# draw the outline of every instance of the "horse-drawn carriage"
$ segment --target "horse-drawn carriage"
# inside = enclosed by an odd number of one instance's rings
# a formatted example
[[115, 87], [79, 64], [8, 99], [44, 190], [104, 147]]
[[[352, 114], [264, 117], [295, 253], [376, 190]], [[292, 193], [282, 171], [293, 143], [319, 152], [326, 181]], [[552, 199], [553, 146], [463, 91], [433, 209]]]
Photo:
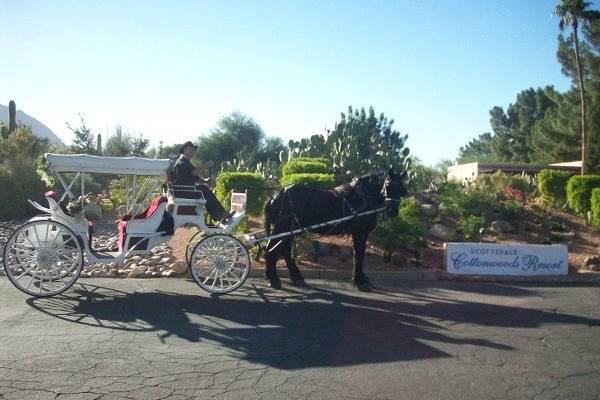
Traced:
[[[247, 248], [265, 242], [266, 276], [273, 288], [281, 286], [275, 270], [277, 258], [284, 257], [293, 282], [299, 286], [304, 284], [301, 274], [291, 257], [291, 241], [295, 235], [308, 231], [329, 234], [347, 233], [353, 236], [355, 254], [354, 281], [361, 290], [368, 290], [368, 280], [361, 269], [368, 234], [375, 226], [377, 214], [385, 210], [389, 216], [397, 215], [399, 198], [407, 193], [402, 184], [405, 174], [397, 175], [392, 171], [375, 173], [355, 179], [339, 191], [318, 191], [298, 184], [281, 191], [266, 205], [265, 231], [245, 235], [240, 239], [233, 234], [236, 225], [245, 214], [245, 193], [232, 193], [232, 203], [236, 208], [236, 214], [229, 224], [206, 224], [204, 211], [205, 199], [195, 186], [179, 186], [171, 184], [167, 172], [170, 160], [129, 157], [102, 157], [86, 155], [45, 154], [47, 170], [62, 184], [65, 193], [46, 192], [47, 207], [30, 200], [31, 205], [43, 214], [30, 219], [13, 233], [4, 247], [4, 268], [7, 276], [18, 289], [33, 296], [46, 297], [61, 293], [73, 285], [81, 273], [84, 262], [121, 264], [130, 254], [147, 254], [155, 247], [169, 240], [177, 228], [184, 226], [195, 226], [199, 232], [191, 238], [186, 250], [186, 259], [191, 276], [200, 287], [213, 294], [227, 294], [240, 287], [248, 276], [251, 264]], [[93, 222], [86, 216], [85, 177], [89, 173], [110, 176], [126, 176], [128, 198], [124, 213], [117, 223], [118, 249], [95, 249], [92, 244]], [[140, 213], [137, 204], [146, 204], [159, 185], [163, 185], [162, 194], [155, 196]], [[79, 212], [65, 206], [66, 199], [79, 203]], [[81, 196], [75, 196], [71, 190], [78, 185]], [[145, 181], [138, 186], [138, 177], [146, 177]], [[167, 173], [167, 185], [162, 184]]]
[[[174, 186], [169, 182], [165, 187], [162, 194], [153, 198], [144, 211], [136, 212], [138, 204], [144, 204], [163, 182], [169, 163], [169, 159], [148, 159], [133, 157], [104, 157], [80, 155], [45, 154], [46, 167], [62, 185], [64, 192], [61, 196], [54, 192], [45, 193], [48, 208], [30, 200], [31, 205], [43, 213], [32, 218], [14, 232], [5, 245], [4, 254], [4, 266], [7, 277], [20, 290], [34, 296], [52, 296], [67, 290], [79, 277], [84, 263], [122, 263], [130, 254], [147, 254], [155, 247], [171, 239], [175, 229], [182, 226], [196, 226], [202, 235], [188, 244], [188, 262], [191, 275], [200, 287], [212, 293], [219, 294], [229, 293], [242, 285], [248, 275], [250, 267], [250, 257], [244, 244], [232, 234], [236, 223], [210, 225], [205, 222], [204, 206], [206, 202], [200, 192], [193, 186]], [[94, 249], [92, 245], [93, 223], [86, 215], [85, 192], [85, 175], [96, 174], [126, 176], [128, 194], [125, 213], [117, 223], [118, 249]], [[66, 199], [80, 203], [79, 212], [70, 211], [66, 206]], [[76, 197], [71, 189], [78, 185], [81, 195]], [[243, 208], [233, 220], [238, 222], [244, 212]], [[138, 177], [145, 177], [145, 181], [140, 186]], [[244, 194], [234, 194], [239, 200]]]

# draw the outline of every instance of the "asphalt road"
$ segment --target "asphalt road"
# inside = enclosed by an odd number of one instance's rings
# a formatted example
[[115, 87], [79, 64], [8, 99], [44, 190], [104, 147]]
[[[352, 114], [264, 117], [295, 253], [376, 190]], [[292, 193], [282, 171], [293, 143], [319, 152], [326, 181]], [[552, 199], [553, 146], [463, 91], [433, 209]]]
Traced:
[[251, 280], [235, 294], [212, 299], [192, 283], [181, 279], [133, 280], [83, 279], [65, 294], [53, 299], [32, 299], [13, 288], [6, 278], [0, 278], [0, 399], [190, 399], [194, 398], [243, 399], [532, 399], [600, 399], [600, 287], [544, 287], [442, 282], [407, 282], [398, 287], [371, 294], [357, 293], [350, 285], [310, 280], [311, 288], [272, 292], [260, 280]]

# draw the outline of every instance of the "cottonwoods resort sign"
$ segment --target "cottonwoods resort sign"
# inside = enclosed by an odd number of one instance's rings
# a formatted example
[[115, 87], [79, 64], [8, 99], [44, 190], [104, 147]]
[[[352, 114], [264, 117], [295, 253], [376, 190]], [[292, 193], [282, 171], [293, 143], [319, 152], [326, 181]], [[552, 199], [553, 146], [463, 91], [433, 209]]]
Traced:
[[455, 274], [504, 275], [564, 275], [568, 273], [568, 251], [566, 245], [524, 245], [481, 243], [446, 243], [446, 254], [447, 272]]

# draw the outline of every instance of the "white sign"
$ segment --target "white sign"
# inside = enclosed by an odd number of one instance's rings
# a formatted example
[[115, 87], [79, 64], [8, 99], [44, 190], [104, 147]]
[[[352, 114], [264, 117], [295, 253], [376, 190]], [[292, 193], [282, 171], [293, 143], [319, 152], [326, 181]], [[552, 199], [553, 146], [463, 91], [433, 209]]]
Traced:
[[525, 276], [544, 275], [566, 275], [568, 271], [568, 251], [566, 245], [530, 245], [508, 244], [478, 243], [446, 243], [446, 254], [447, 272], [454, 274], [501, 275], [521, 275]]

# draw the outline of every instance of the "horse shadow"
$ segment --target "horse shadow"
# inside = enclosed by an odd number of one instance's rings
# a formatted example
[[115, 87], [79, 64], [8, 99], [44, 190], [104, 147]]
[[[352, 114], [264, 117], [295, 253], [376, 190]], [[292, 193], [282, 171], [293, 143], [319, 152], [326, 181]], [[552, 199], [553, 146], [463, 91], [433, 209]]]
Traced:
[[[134, 292], [87, 284], [79, 284], [65, 294], [46, 299], [28, 299], [27, 303], [37, 311], [73, 323], [116, 330], [157, 335], [163, 342], [174, 345], [178, 342], [184, 346], [200, 342], [215, 344], [229, 353], [243, 360], [289, 370], [318, 367], [328, 367], [452, 357], [445, 349], [450, 345], [465, 345], [502, 351], [514, 350], [509, 345], [483, 338], [474, 331], [470, 334], [458, 333], [448, 327], [457, 324], [487, 327], [537, 328], [545, 324], [558, 323], [599, 326], [600, 320], [540, 310], [462, 300], [458, 301], [432, 286], [430, 290], [408, 287], [400, 293], [377, 293], [366, 295], [324, 286], [275, 292], [256, 284], [247, 285], [233, 294], [216, 298], [195, 294], [156, 291]], [[514, 288], [496, 285], [492, 292], [499, 294], [505, 290], [513, 294]], [[518, 289], [524, 296], [528, 295], [527, 289]]]

